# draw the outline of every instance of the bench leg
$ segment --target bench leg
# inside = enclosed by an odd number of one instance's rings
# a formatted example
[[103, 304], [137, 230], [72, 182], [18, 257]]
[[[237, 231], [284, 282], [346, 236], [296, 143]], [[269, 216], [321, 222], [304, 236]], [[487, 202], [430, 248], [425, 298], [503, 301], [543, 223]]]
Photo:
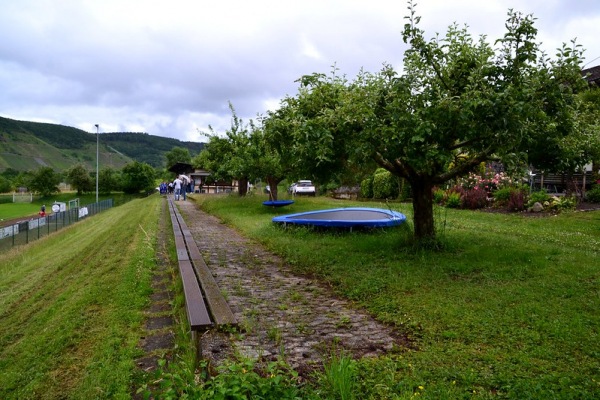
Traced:
[[200, 361], [202, 360], [202, 355], [201, 336], [200, 332], [195, 331], [191, 331], [192, 337], [194, 356], [193, 364], [194, 368], [194, 371], [198, 369], [200, 365]]

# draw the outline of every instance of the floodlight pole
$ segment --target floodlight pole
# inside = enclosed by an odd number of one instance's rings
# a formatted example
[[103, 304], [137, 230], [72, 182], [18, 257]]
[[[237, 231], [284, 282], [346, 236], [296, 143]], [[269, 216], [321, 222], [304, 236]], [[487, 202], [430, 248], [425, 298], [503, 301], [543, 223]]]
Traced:
[[95, 124], [95, 125], [97, 132], [97, 152], [96, 156], [97, 160], [96, 167], [96, 203], [98, 203], [98, 188], [99, 168], [99, 124]]

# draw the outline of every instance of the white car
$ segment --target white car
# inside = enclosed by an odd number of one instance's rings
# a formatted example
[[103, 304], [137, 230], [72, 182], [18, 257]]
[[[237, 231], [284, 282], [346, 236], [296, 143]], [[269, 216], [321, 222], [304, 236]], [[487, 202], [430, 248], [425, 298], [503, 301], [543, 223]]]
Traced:
[[316, 189], [315, 187], [310, 180], [301, 180], [291, 186], [291, 193], [294, 195], [308, 195], [315, 196], [316, 194]]

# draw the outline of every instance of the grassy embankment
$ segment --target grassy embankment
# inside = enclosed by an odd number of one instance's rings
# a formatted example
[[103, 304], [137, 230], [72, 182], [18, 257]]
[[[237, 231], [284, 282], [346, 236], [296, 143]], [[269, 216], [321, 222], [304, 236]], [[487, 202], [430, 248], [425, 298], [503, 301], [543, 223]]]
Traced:
[[[262, 196], [240, 199], [235, 197], [195, 196], [202, 207], [286, 258], [298, 272], [314, 274], [333, 285], [337, 292], [367, 309], [380, 320], [390, 323], [412, 338], [417, 348], [377, 360], [362, 360], [356, 366], [353, 392], [356, 398], [408, 398], [416, 394], [423, 398], [596, 398], [600, 397], [600, 241], [600, 212], [572, 213], [540, 218], [457, 210], [438, 210], [436, 219], [446, 250], [434, 252], [412, 250], [410, 232], [403, 228], [369, 233], [314, 232], [308, 229], [276, 227], [270, 221], [272, 215], [365, 203], [339, 202], [323, 198], [302, 198], [286, 209], [274, 209], [261, 206]], [[412, 220], [410, 204], [391, 204], [392, 208], [405, 213]]]
[[[67, 203], [71, 200], [79, 199], [80, 206], [82, 206], [96, 202], [96, 198], [94, 193], [88, 194], [78, 195], [74, 192], [67, 192], [53, 195], [48, 197], [34, 196], [32, 203], [12, 203], [12, 194], [0, 194], [0, 221], [23, 217], [24, 219], [28, 217], [33, 218], [37, 217], [42, 205], [46, 205], [46, 212], [51, 214], [51, 207], [54, 202], [62, 202]], [[114, 193], [106, 195], [100, 195], [98, 199], [101, 201], [108, 199], [113, 199], [113, 206], [122, 204], [138, 196], [132, 195], [126, 195], [122, 193]]]
[[135, 387], [135, 359], [140, 353], [136, 347], [141, 334], [142, 310], [148, 304], [152, 270], [155, 266], [156, 239], [161, 201], [157, 195], [144, 199], [135, 200], [80, 222], [57, 233], [0, 255], [0, 383], [0, 399], [109, 398], [130, 398], [131, 389]]

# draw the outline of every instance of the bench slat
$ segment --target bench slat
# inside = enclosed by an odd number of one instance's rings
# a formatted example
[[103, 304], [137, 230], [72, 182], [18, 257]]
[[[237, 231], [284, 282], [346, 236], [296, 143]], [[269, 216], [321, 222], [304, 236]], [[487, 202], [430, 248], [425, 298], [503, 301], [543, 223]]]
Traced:
[[186, 308], [189, 322], [192, 330], [202, 330], [213, 325], [208, 311], [204, 302], [200, 288], [190, 261], [179, 261], [179, 267], [181, 276], [186, 300]]
[[173, 204], [173, 211], [177, 220], [184, 238], [192, 265], [195, 271], [211, 313], [216, 325], [237, 325], [237, 321], [232, 311], [220, 290], [212, 274], [208, 268], [202, 256], [190, 231], [176, 206]]

